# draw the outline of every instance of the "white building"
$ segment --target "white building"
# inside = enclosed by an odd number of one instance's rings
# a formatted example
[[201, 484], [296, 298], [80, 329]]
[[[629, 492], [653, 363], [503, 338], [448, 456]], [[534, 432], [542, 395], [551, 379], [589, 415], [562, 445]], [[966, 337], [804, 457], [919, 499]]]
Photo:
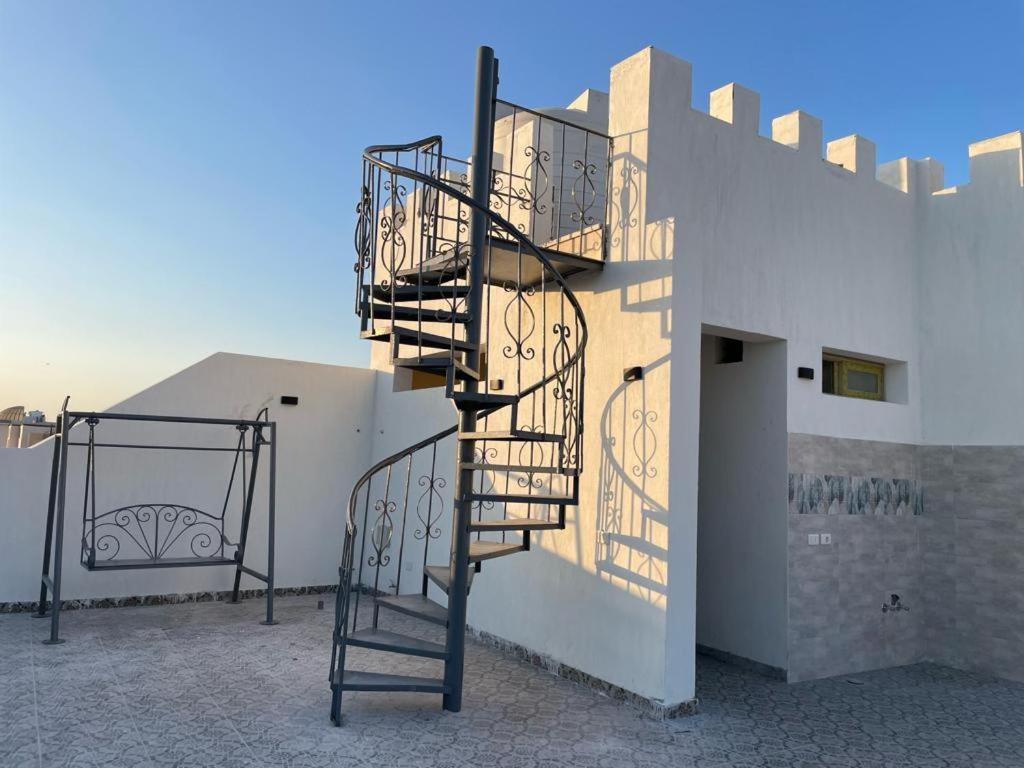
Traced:
[[43, 412], [36, 410], [26, 412], [23, 406], [13, 406], [0, 410], [0, 446], [9, 447], [29, 447], [44, 439], [52, 433], [54, 424], [46, 421]]
[[[565, 291], [505, 232], [492, 235], [480, 377], [489, 395], [514, 395], [519, 421], [499, 423], [512, 408], [497, 411], [486, 430], [516, 432], [492, 456], [481, 441], [478, 463], [521, 468], [496, 474], [478, 466], [474, 518], [535, 518], [528, 551], [484, 563], [468, 602], [468, 625], [550, 658], [572, 674], [603, 682], [666, 711], [688, 710], [695, 698], [694, 651], [698, 647], [797, 681], [928, 660], [1024, 680], [1024, 585], [1019, 572], [1024, 544], [1024, 360], [1012, 354], [1024, 315], [1024, 161], [1021, 130], [969, 145], [971, 183], [945, 189], [938, 161], [901, 158], [877, 166], [873, 143], [855, 134], [823, 144], [822, 121], [799, 110], [772, 120], [772, 137], [759, 135], [758, 94], [734, 83], [712, 92], [705, 108], [691, 92], [690, 64], [650, 47], [613, 66], [607, 91], [587, 90], [566, 109], [533, 112], [499, 104], [494, 150], [495, 184], [490, 206], [533, 240], [566, 276]], [[250, 416], [269, 403], [279, 424], [278, 585], [289, 587], [336, 584], [348, 493], [368, 466], [456, 423], [440, 374], [460, 375], [450, 361], [391, 366], [393, 356], [408, 361], [421, 331], [452, 339], [450, 313], [464, 311], [462, 261], [472, 217], [456, 193], [468, 191], [473, 172], [424, 143], [409, 150], [453, 192], [428, 192], [395, 156], [368, 171], [360, 255], [364, 330], [378, 338], [371, 371], [218, 354], [118, 406], [121, 411]], [[425, 544], [429, 566], [448, 562], [455, 436], [387, 465], [359, 501], [396, 502], [388, 516], [360, 506], [354, 563], [364, 563], [363, 585], [420, 593]], [[0, 559], [0, 600], [23, 604], [35, 600], [50, 465], [46, 444], [27, 452], [0, 451], [4, 554]], [[69, 568], [64, 593], [74, 599], [227, 589], [228, 574], [211, 569], [93, 574]], [[564, 317], [574, 295], [588, 330], [585, 381], [567, 361], [578, 347], [580, 326]], [[572, 497], [560, 527], [557, 502], [502, 504], [510, 486], [516, 493]], [[403, 325], [399, 305], [391, 286], [417, 294], [402, 343], [380, 326]], [[126, 495], [144, 480], [125, 463], [111, 470]], [[519, 531], [488, 531], [480, 540], [517, 544]], [[528, 395], [530, 383], [571, 368], [571, 374]], [[561, 435], [548, 443], [527, 441], [523, 428]], [[456, 287], [425, 300], [419, 285]], [[80, 537], [76, 515], [68, 513], [67, 541]], [[298, 406], [277, 406], [280, 395], [299, 395]], [[423, 276], [448, 269], [447, 281]]]

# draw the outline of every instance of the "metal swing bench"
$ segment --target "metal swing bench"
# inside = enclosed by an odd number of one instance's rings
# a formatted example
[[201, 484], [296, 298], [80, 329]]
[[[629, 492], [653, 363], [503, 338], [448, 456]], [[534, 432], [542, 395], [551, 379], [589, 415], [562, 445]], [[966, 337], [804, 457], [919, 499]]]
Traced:
[[[39, 603], [35, 616], [51, 618], [50, 634], [45, 644], [60, 644], [61, 581], [69, 447], [85, 447], [86, 456], [80, 563], [88, 571], [99, 571], [234, 565], [235, 569], [231, 602], [238, 602], [242, 573], [266, 583], [266, 625], [275, 624], [273, 613], [276, 470], [276, 422], [270, 420], [265, 407], [255, 420], [68, 411], [66, 399], [55, 429]], [[140, 503], [97, 512], [96, 502], [96, 454], [101, 449], [233, 452], [234, 458], [221, 511], [212, 512], [176, 503]], [[96, 441], [97, 426], [108, 421], [222, 426], [234, 428], [238, 432], [235, 446], [174, 445]], [[264, 574], [245, 565], [244, 560], [262, 447], [269, 447], [267, 568]], [[232, 542], [225, 533], [225, 518], [240, 469], [241, 520], [238, 541]], [[89, 428], [86, 441], [71, 440], [71, 429], [81, 422]], [[48, 613], [48, 595], [53, 599]]]

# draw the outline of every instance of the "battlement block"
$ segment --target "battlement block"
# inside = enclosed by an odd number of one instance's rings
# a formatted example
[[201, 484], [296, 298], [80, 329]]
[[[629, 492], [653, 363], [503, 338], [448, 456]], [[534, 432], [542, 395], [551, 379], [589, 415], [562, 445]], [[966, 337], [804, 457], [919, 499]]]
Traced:
[[944, 188], [944, 167], [942, 163], [932, 158], [924, 158], [914, 163], [916, 174], [916, 182], [927, 194], [933, 194]]
[[607, 124], [609, 109], [609, 94], [595, 89], [588, 88], [578, 95], [567, 107], [567, 109], [574, 109], [582, 111], [599, 121]]
[[874, 143], [867, 139], [856, 134], [852, 134], [829, 142], [826, 147], [826, 159], [831, 163], [838, 165], [851, 172], [861, 177], [873, 180], [876, 178], [876, 149]]
[[909, 157], [903, 157], [879, 165], [877, 171], [877, 180], [904, 193], [910, 193], [915, 185], [915, 170], [913, 162]]
[[776, 142], [798, 150], [802, 153], [820, 160], [822, 156], [822, 123], [820, 119], [800, 110], [789, 113], [772, 119], [772, 140]]
[[969, 171], [972, 184], [1007, 186], [1024, 186], [1024, 132], [1019, 130], [970, 144], [969, 149]]
[[650, 46], [613, 65], [610, 76], [610, 95], [609, 133], [616, 135], [649, 129], [652, 112], [656, 109], [659, 114], [665, 116], [678, 116], [689, 110], [692, 104], [692, 68], [689, 63]]
[[744, 132], [757, 134], [759, 124], [759, 97], [758, 93], [736, 83], [730, 83], [711, 92], [709, 96], [709, 114], [713, 117], [732, 124]]
[[877, 175], [878, 181], [908, 194], [916, 194], [920, 192], [927, 194], [935, 193], [943, 188], [944, 169], [941, 163], [931, 158], [926, 158], [916, 161], [905, 156], [878, 166]]

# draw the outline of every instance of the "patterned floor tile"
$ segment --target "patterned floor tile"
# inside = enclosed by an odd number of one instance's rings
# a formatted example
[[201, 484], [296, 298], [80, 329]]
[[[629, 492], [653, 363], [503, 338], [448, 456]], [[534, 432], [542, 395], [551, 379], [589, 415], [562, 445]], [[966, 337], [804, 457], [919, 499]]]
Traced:
[[[331, 727], [327, 719], [329, 692], [326, 684], [331, 614], [316, 609], [316, 596], [280, 599], [278, 627], [259, 627], [259, 601], [85, 610], [65, 613], [63, 646], [42, 646], [49, 625], [23, 614], [0, 615], [0, 766], [188, 766], [312, 768], [345, 766], [559, 768], [651, 768], [669, 766], [788, 768], [792, 766], [994, 768], [1024, 766], [1024, 685], [932, 665], [918, 665], [840, 678], [790, 685], [699, 656], [696, 677], [701, 712], [693, 717], [657, 723], [636, 710], [474, 641], [468, 644], [464, 709], [458, 714], [441, 712], [437, 696], [362, 693], [345, 696], [343, 729]], [[350, 649], [352, 668], [429, 676], [440, 674], [439, 662]], [[388, 616], [389, 628], [438, 641], [438, 631], [401, 616]]]

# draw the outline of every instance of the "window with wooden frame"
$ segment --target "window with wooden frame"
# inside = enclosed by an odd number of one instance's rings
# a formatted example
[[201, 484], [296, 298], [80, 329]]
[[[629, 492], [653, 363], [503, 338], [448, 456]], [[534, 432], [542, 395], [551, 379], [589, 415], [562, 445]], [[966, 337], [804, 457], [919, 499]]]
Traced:
[[825, 353], [822, 359], [822, 389], [824, 393], [879, 401], [884, 400], [885, 394], [884, 380], [885, 376], [885, 364], [865, 360], [838, 356]]

